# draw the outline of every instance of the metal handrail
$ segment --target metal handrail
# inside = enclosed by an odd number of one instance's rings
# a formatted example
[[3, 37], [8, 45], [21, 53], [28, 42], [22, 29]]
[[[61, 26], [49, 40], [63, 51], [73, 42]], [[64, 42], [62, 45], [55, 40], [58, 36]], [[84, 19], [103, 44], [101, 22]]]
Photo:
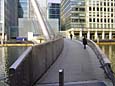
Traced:
[[111, 63], [107, 56], [103, 53], [99, 47], [99, 46], [96, 45], [93, 41], [89, 40], [88, 39], [88, 44], [93, 50], [97, 56], [97, 58], [98, 58], [101, 65], [101, 68], [103, 68], [104, 72], [109, 79], [110, 79], [113, 84], [113, 86], [115, 86], [115, 78], [111, 67]]

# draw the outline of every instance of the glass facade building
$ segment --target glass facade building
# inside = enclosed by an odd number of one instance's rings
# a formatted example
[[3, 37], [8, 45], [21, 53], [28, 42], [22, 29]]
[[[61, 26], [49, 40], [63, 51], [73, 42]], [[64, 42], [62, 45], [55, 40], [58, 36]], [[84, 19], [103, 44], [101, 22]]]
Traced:
[[[42, 33], [40, 28], [41, 28], [37, 19], [37, 16], [35, 11], [37, 10], [35, 9], [34, 8], [32, 2], [32, 0], [19, 0], [23, 13], [22, 11], [23, 15], [23, 18], [22, 16], [18, 18], [20, 19], [18, 19], [19, 21], [19, 37], [28, 37], [28, 32], [33, 32], [34, 36], [35, 34], [39, 35], [37, 34], [41, 35]], [[38, 1], [37, 5], [38, 3], [40, 7], [41, 8], [43, 13], [45, 14], [41, 16], [45, 16], [47, 20], [47, 18], [46, 13], [47, 15], [46, 6], [46, 0], [35, 0], [36, 3]]]
[[23, 18], [24, 12], [20, 2], [18, 2], [18, 18]]
[[[58, 32], [60, 29], [60, 3], [56, 3], [52, 2], [54, 3], [49, 2], [48, 5], [48, 16], [47, 14], [50, 24], [51, 22], [50, 26], [51, 24], [52, 28], [55, 28]], [[55, 25], [55, 26], [54, 27], [54, 25]]]
[[[24, 18], [29, 17], [29, 0], [19, 0], [20, 6], [22, 7], [20, 8], [21, 14], [23, 14], [23, 16], [20, 17], [24, 17]], [[23, 13], [22, 13], [23, 10]], [[21, 9], [21, 8], [23, 8]]]
[[11, 27], [13, 31], [15, 31], [15, 34], [12, 35], [12, 37], [16, 37], [17, 35], [17, 31], [18, 33], [17, 28], [12, 28], [13, 27], [18, 25], [18, 0], [0, 0], [0, 33], [3, 33], [7, 35], [8, 37], [10, 35], [11, 37], [12, 32], [11, 34]]
[[115, 28], [114, 22], [115, 24], [115, 1], [113, 0], [62, 0], [61, 5], [61, 15], [62, 29], [66, 29], [67, 31], [67, 29], [76, 28], [82, 28], [99, 29], [111, 29]]
[[48, 10], [49, 18], [53, 19], [51, 18], [56, 19], [54, 18], [59, 19], [60, 19], [60, 4], [58, 3], [48, 3], [48, 8], [49, 12]]

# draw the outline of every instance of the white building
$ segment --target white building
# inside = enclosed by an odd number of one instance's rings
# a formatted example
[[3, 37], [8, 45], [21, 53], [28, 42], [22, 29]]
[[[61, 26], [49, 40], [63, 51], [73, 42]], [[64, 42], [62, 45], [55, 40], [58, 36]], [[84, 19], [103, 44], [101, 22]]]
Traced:
[[68, 35], [71, 31], [72, 33], [75, 37], [80, 38], [84, 35], [86, 35], [88, 39], [110, 39], [115, 38], [115, 1], [113, 0], [62, 0], [61, 5], [61, 15], [62, 29], [66, 30], [68, 31]]

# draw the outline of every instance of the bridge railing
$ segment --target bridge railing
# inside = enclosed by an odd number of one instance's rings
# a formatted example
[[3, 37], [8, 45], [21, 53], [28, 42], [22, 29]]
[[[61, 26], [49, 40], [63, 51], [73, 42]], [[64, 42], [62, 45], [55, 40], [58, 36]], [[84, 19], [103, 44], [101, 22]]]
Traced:
[[98, 58], [101, 65], [101, 68], [103, 68], [104, 72], [108, 78], [112, 81], [113, 85], [114, 86], [115, 86], [115, 78], [111, 67], [111, 63], [107, 56], [105, 55], [99, 47], [100, 46], [96, 45], [97, 44], [92, 41], [93, 40], [88, 40], [88, 44], [93, 50], [97, 56], [97, 58]]
[[29, 47], [15, 62], [10, 68], [9, 71], [9, 76], [10, 86], [31, 86], [35, 84], [45, 72], [46, 72], [53, 62], [55, 62], [56, 59], [60, 54], [63, 48], [63, 44], [64, 44], [63, 38], [59, 39], [53, 41], [50, 41], [46, 43], [41, 44], [33, 46], [34, 47]]

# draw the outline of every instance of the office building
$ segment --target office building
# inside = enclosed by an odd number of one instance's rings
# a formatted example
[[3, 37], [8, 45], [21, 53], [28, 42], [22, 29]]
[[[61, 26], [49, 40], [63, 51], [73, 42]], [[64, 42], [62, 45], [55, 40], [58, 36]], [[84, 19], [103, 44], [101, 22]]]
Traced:
[[25, 18], [29, 17], [29, 1], [31, 0], [19, 0], [19, 6], [20, 4], [19, 8], [22, 14], [22, 10], [23, 12], [23, 16], [21, 17]]
[[18, 32], [17, 28], [14, 27], [17, 27], [18, 23], [18, 0], [0, 0], [0, 32], [2, 36], [2, 39], [4, 39], [8, 37], [9, 39], [9, 37], [13, 37], [13, 38], [17, 36], [17, 32]]
[[[38, 21], [36, 17], [36, 13], [34, 8], [33, 7], [32, 3], [30, 2], [33, 0], [19, 0], [20, 6], [22, 7], [19, 8], [22, 13], [20, 15], [24, 14], [22, 15], [24, 16], [19, 17], [18, 21], [19, 19], [19, 36], [17, 37], [27, 37], [28, 36], [28, 32], [32, 32], [34, 36], [35, 35], [41, 34], [41, 32], [40, 28], [41, 28]], [[35, 0], [35, 2], [39, 5], [42, 10], [43, 13], [46, 14], [47, 14], [46, 7], [46, 0]], [[47, 15], [42, 15], [45, 16]]]
[[114, 38], [115, 30], [115, 3], [114, 5], [115, 1], [113, 0], [62, 0], [61, 5], [61, 16], [62, 30], [69, 30], [67, 31], [72, 32], [75, 37], [80, 38], [84, 35], [86, 35], [88, 39], [110, 39]]
[[51, 26], [55, 31], [59, 31], [60, 29], [60, 3], [56, 3], [52, 2], [54, 3], [48, 2], [48, 15], [47, 13], [48, 19], [49, 21]]
[[20, 2], [18, 0], [18, 18], [23, 18], [24, 12]]
[[51, 19], [59, 19], [60, 17], [60, 4], [58, 3], [48, 3], [48, 17]]

